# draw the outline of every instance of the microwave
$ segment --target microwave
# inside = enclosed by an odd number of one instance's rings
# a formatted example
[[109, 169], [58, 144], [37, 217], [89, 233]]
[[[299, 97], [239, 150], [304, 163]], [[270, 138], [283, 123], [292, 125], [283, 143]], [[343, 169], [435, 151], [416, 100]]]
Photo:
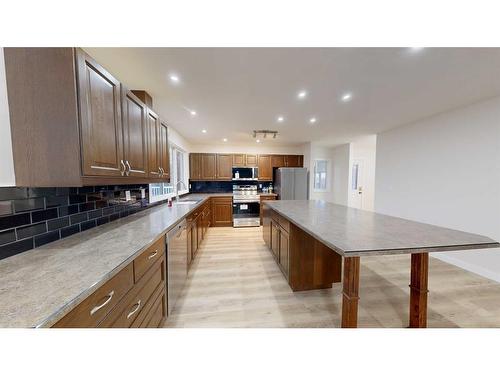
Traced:
[[232, 180], [239, 181], [243, 181], [258, 180], [258, 167], [233, 167], [232, 170]]

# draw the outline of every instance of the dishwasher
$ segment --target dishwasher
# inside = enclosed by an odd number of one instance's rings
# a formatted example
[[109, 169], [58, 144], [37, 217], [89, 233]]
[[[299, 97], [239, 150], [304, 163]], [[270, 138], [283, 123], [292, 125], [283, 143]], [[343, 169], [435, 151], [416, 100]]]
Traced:
[[187, 273], [188, 269], [187, 258], [187, 229], [186, 220], [183, 220], [167, 233], [166, 239], [167, 243], [167, 293], [168, 299], [167, 303], [169, 316], [187, 280]]

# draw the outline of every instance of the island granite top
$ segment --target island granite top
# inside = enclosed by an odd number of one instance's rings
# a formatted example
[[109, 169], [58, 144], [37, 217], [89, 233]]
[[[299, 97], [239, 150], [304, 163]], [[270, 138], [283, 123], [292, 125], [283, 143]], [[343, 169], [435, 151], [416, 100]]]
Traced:
[[488, 237], [404, 219], [326, 202], [319, 200], [297, 200], [279, 201], [265, 201], [264, 203], [294, 224], [327, 246], [343, 256], [351, 256], [393, 254], [463, 250], [500, 247], [500, 243]]
[[165, 204], [150, 208], [122, 219], [97, 227], [8, 258], [0, 261], [0, 327], [49, 327], [121, 270], [142, 251], [150, 245], [211, 197], [224, 196], [232, 196], [232, 194], [189, 194], [186, 199], [201, 199], [197, 204], [174, 205], [170, 208]]

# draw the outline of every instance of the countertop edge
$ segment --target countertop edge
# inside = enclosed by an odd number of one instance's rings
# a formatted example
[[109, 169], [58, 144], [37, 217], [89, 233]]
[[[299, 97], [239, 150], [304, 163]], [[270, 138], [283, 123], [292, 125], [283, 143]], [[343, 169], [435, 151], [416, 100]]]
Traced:
[[325, 240], [295, 220], [291, 218], [279, 208], [273, 207], [273, 203], [277, 201], [264, 201], [263, 204], [267, 204], [270, 208], [274, 210], [305, 232], [313, 237], [340, 255], [344, 257], [374, 256], [379, 255], [386, 255], [409, 254], [437, 252], [446, 251], [454, 251], [469, 250], [491, 248], [500, 248], [500, 243], [493, 240], [490, 242], [478, 243], [463, 245], [440, 246], [411, 248], [399, 248], [379, 250], [371, 250], [349, 251], [347, 252], [335, 245]]

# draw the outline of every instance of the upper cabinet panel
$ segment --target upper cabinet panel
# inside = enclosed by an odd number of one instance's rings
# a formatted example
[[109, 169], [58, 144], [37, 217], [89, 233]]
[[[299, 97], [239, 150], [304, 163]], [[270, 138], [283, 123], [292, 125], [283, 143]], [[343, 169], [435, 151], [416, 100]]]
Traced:
[[147, 122], [148, 144], [148, 176], [151, 178], [160, 178], [161, 173], [160, 164], [160, 143], [159, 145], [160, 138], [159, 131], [160, 121], [158, 116], [152, 111], [148, 109], [147, 114]]
[[81, 136], [83, 159], [82, 164], [84, 176], [122, 176], [125, 171], [123, 156], [120, 83], [89, 56], [79, 49], [77, 53], [78, 81], [81, 127]]
[[258, 165], [258, 156], [255, 154], [247, 154], [246, 157], [246, 166], [251, 167], [257, 167]]
[[147, 147], [146, 109], [146, 106], [129, 90], [123, 89], [122, 107], [123, 111], [123, 128], [124, 150], [124, 158], [126, 166], [126, 175], [130, 176], [147, 177], [147, 164], [148, 160]]
[[161, 171], [160, 177], [166, 181], [170, 181], [170, 158], [168, 142], [168, 127], [166, 123], [160, 120], [159, 133], [159, 152], [160, 162], [159, 164]]
[[232, 160], [233, 162], [232, 154], [217, 154], [217, 172], [216, 176], [218, 180], [231, 180], [232, 178]]
[[271, 155], [259, 155], [258, 157], [258, 161], [259, 175], [258, 179], [262, 181], [271, 181], [273, 178], [273, 171], [271, 161]]

